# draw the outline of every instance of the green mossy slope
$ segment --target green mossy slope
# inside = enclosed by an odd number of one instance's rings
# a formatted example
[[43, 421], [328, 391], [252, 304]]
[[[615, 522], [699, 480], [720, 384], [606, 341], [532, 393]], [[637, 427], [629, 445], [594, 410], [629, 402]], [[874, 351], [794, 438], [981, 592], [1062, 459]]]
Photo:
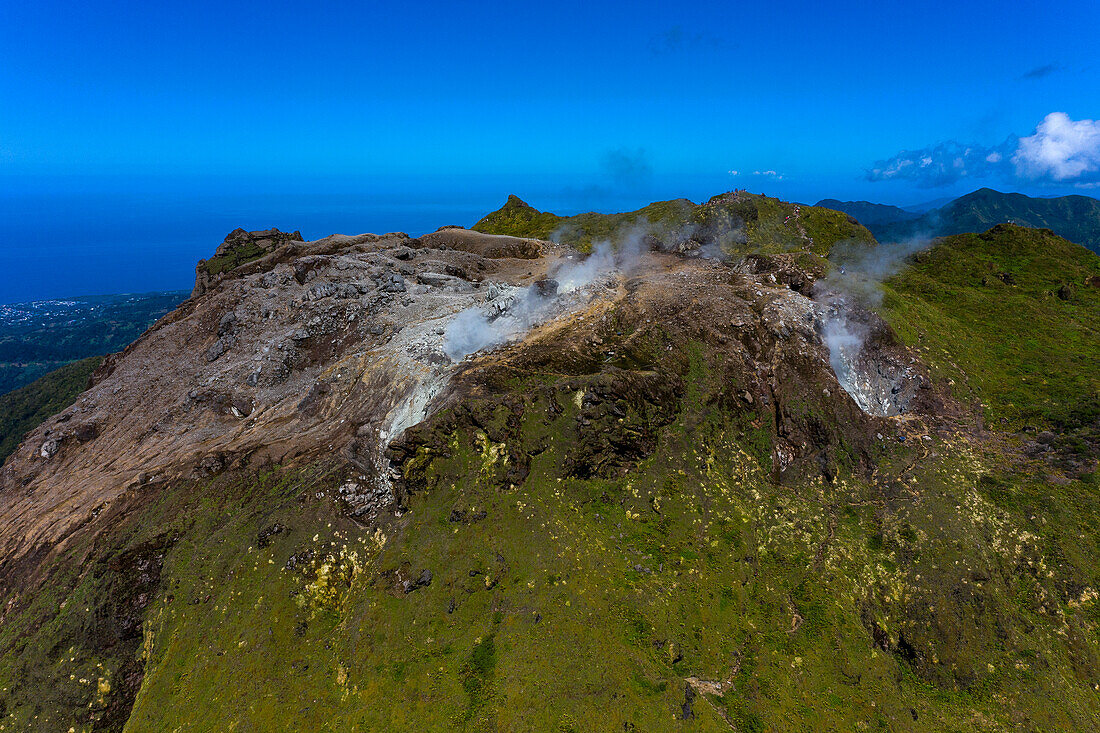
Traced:
[[[1094, 474], [1053, 480], [992, 437], [942, 431], [901, 442], [888, 434], [875, 445], [875, 471], [841, 467], [833, 481], [805, 476], [779, 485], [768, 462], [775, 427], [730, 394], [728, 354], [691, 340], [669, 353], [661, 343], [637, 345], [631, 359], [568, 378], [533, 361], [415, 429], [402, 469], [411, 489], [405, 514], [376, 527], [360, 527], [343, 514], [338, 496], [348, 470], [325, 462], [296, 467], [252, 466], [203, 480], [142, 487], [98, 517], [99, 536], [78, 532], [19, 586], [0, 578], [0, 718], [6, 730], [223, 731], [227, 730], [838, 731], [1094, 730], [1100, 727], [1100, 495]], [[1042, 358], [1046, 334], [1027, 353], [996, 347], [1015, 327], [993, 304], [1015, 304], [1053, 330], [1074, 332], [1078, 354], [1097, 354], [1092, 295], [1078, 286], [1096, 263], [1045, 234], [997, 228], [987, 235], [946, 239], [889, 282], [884, 309], [906, 337], [923, 346], [939, 377], [951, 378], [1012, 421], [1035, 415], [1055, 424], [1061, 413], [1040, 408], [1091, 383], [1072, 358]], [[606, 403], [594, 429], [586, 393], [649, 379], [671, 363], [676, 389], [646, 392], [656, 404]], [[1027, 358], [1043, 359], [1045, 380], [1024, 399], [1004, 390]], [[652, 432], [652, 451], [625, 461], [618, 440], [644, 444]], [[986, 271], [1011, 274], [1019, 293], [980, 281]], [[1041, 294], [1071, 280], [1076, 291], [1066, 300]], [[842, 435], [852, 426], [824, 425]]]
[[[852, 476], [778, 487], [751, 455], [743, 425], [714, 400], [721, 389], [704, 354], [696, 355], [676, 418], [661, 430], [657, 452], [620, 478], [579, 480], [561, 472], [581, 448], [573, 430], [578, 408], [566, 397], [560, 415], [540, 401], [529, 405], [513, 446], [496, 443], [478, 428], [455, 430], [424, 465], [426, 488], [412, 496], [406, 516], [378, 530], [361, 529], [340, 514], [334, 498], [343, 475], [325, 468], [241, 472], [202, 483], [155, 489], [121, 513], [108, 545], [70, 547], [54, 564], [54, 578], [0, 625], [2, 703], [13, 730], [111, 729], [134, 670], [145, 670], [126, 730], [728, 730], [731, 722], [738, 730], [1081, 730], [1100, 725], [1095, 591], [1100, 583], [1094, 557], [1100, 514], [1095, 491], [1078, 482], [1054, 500], [1056, 510], [1073, 516], [1086, 549], [1055, 555], [1061, 531], [1025, 507], [1000, 506], [989, 499], [997, 463], [959, 443], [929, 445], [924, 462], [902, 447], [873, 481]], [[516, 487], [502, 482], [510, 453], [536, 450], [527, 479]], [[156, 592], [118, 595], [125, 578], [157, 576]], [[688, 677], [712, 684], [713, 693], [686, 694]]]
[[498, 210], [487, 215], [477, 222], [471, 229], [487, 233], [530, 238], [547, 239], [567, 217], [561, 217], [548, 212], [540, 212], [513, 194], [508, 196], [506, 203]]
[[617, 242], [642, 227], [645, 232], [670, 243], [690, 237], [701, 243], [716, 244], [728, 254], [767, 253], [802, 250], [824, 256], [839, 241], [874, 242], [871, 233], [847, 214], [824, 208], [798, 205], [761, 195], [740, 191], [714, 196], [706, 203], [697, 205], [686, 199], [656, 202], [635, 211], [612, 214], [589, 212], [567, 217], [540, 212], [512, 194], [502, 208], [483, 217], [472, 228], [486, 233], [559, 240], [585, 250], [600, 241]]
[[97, 356], [67, 364], [12, 392], [0, 396], [0, 465], [15, 450], [25, 434], [48, 418], [69, 406], [87, 387], [91, 373], [103, 362], [103, 357]]
[[1100, 417], [1100, 257], [1045, 230], [999, 225], [985, 233], [956, 235], [938, 240], [930, 250], [918, 254], [903, 271], [887, 282], [883, 313], [901, 336], [918, 350], [938, 375], [953, 382], [956, 396], [966, 402], [980, 400], [994, 426], [1048, 425], [1066, 429], [1088, 424]]

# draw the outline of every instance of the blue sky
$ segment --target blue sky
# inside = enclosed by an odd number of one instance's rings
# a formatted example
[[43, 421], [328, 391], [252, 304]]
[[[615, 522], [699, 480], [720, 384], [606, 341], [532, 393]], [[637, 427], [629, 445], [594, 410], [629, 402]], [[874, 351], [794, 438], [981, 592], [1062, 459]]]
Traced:
[[[542, 209], [615, 209], [683, 195], [697, 200], [736, 186], [809, 203], [828, 196], [907, 204], [957, 195], [983, 185], [1032, 193], [1096, 193], [1100, 152], [1100, 61], [1095, 54], [1100, 2], [958, 2], [547, 3], [240, 3], [58, 2], [0, 3], [0, 210], [20, 221], [0, 223], [0, 255], [43, 227], [72, 210], [92, 219], [146, 205], [152, 220], [165, 205], [193, 243], [177, 253], [181, 262], [206, 254], [221, 239], [198, 245], [236, 212], [242, 226], [301, 228], [294, 222], [259, 221], [281, 211], [289, 217], [329, 210], [334, 223], [371, 230], [408, 216], [408, 230], [427, 226], [434, 206], [441, 224], [499, 204], [512, 191]], [[194, 200], [204, 225], [187, 231], [187, 207]], [[3, 281], [0, 301], [11, 300], [17, 285]], [[1031, 157], [1014, 159], [1029, 138]], [[138, 236], [132, 231], [112, 234], [125, 243]], [[61, 246], [43, 233], [38, 247]], [[350, 201], [348, 207], [332, 212], [333, 200]]]

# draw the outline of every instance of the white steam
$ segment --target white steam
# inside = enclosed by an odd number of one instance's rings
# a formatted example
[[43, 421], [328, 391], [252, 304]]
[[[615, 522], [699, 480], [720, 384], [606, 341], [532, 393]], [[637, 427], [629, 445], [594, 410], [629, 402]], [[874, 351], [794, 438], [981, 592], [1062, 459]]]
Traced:
[[559, 293], [570, 293], [588, 286], [600, 278], [613, 273], [631, 274], [639, 264], [646, 250], [645, 240], [649, 229], [644, 225], [632, 227], [616, 246], [606, 240], [594, 245], [592, 253], [578, 261], [568, 260], [552, 272], [550, 277], [558, 283]]
[[459, 313], [448, 325], [444, 334], [443, 345], [446, 355], [453, 361], [458, 361], [472, 353], [497, 346], [525, 332], [533, 325], [543, 319], [543, 314], [550, 309], [552, 301], [535, 290], [535, 286], [528, 286], [496, 297], [482, 306], [474, 306]]
[[[651, 249], [697, 257], [727, 259], [726, 249], [735, 250], [746, 239], [741, 220], [730, 218], [714, 222], [706, 228], [694, 223], [664, 224], [641, 219], [615, 233], [612, 240], [597, 242], [588, 256], [579, 259], [567, 258], [542, 281], [523, 288], [496, 287], [490, 290], [488, 302], [461, 312], [449, 324], [444, 335], [444, 352], [453, 361], [458, 361], [470, 354], [504, 344], [524, 334], [533, 327], [549, 319], [572, 302], [571, 296], [612, 274], [629, 275], [638, 267], [646, 252]], [[552, 240], [574, 239], [581, 232], [562, 228], [550, 236]]]
[[882, 283], [900, 270], [909, 256], [927, 247], [931, 240], [927, 237], [916, 237], [901, 243], [869, 246], [865, 243], [842, 243], [835, 246], [830, 256], [834, 266], [830, 273], [815, 285], [815, 299], [822, 311], [822, 339], [829, 351], [830, 364], [840, 384], [863, 411], [880, 415], [891, 414], [891, 407], [882, 394], [881, 383], [860, 361], [869, 331], [865, 321], [857, 312], [882, 304]]
[[549, 274], [546, 279], [525, 287], [501, 290], [495, 286], [491, 287], [487, 303], [466, 309], [452, 319], [444, 334], [443, 346], [446, 354], [452, 361], [459, 361], [470, 354], [504, 344], [524, 334], [533, 327], [547, 320], [569, 304], [571, 295], [610, 275], [631, 273], [638, 265], [644, 252], [645, 229], [635, 227], [624, 236], [617, 247], [606, 241], [598, 243], [591, 254], [577, 261], [567, 260]]
[[900, 270], [911, 255], [928, 247], [931, 242], [930, 236], [915, 236], [903, 242], [870, 246], [863, 242], [842, 242], [834, 246], [829, 256], [834, 268], [817, 283], [817, 289], [824, 294], [837, 293], [850, 297], [865, 307], [873, 307], [882, 303], [882, 283]]
[[[852, 378], [855, 365], [862, 348], [865, 337], [863, 329], [851, 323], [844, 314], [830, 313], [825, 322], [822, 335], [830, 354], [830, 363], [841, 385], [859, 404], [862, 400]], [[861, 408], [866, 409], [865, 404], [860, 404]]]
[[[725, 261], [729, 259], [729, 252], [737, 252], [747, 241], [743, 220], [732, 214], [716, 212], [706, 224], [691, 221], [683, 222], [651, 222], [645, 218], [640, 218], [613, 235], [614, 250], [624, 252], [627, 259], [631, 250], [641, 252], [648, 249], [682, 255], [686, 257], [700, 257]], [[549, 236], [552, 241], [560, 243], [570, 243], [583, 239], [584, 231], [579, 225], [568, 221]]]

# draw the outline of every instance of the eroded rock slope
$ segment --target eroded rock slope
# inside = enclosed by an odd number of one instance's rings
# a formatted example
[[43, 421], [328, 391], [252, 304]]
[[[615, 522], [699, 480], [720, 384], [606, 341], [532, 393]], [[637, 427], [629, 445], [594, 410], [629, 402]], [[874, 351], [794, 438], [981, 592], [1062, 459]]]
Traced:
[[[825, 263], [806, 248], [720, 259], [706, 241], [576, 251], [562, 244], [451, 228], [427, 235], [335, 236], [309, 243], [274, 231], [232, 233], [193, 297], [98, 371], [92, 387], [76, 403], [29, 434], [0, 475], [0, 704], [12, 726], [41, 730], [274, 729], [665, 729], [670, 724], [711, 730], [779, 728], [792, 716], [846, 730], [869, 718], [896, 729], [1081, 727], [1095, 719], [1095, 576], [1076, 536], [1095, 514], [1085, 507], [1049, 523], [1028, 492], [1049, 504], [1053, 485], [1005, 477], [1024, 466], [955, 404], [918, 355], [948, 352], [903, 346], [880, 318], [824, 286]], [[900, 329], [927, 317], [921, 309], [894, 324]]]
[[[94, 518], [122, 493], [190, 476], [199, 477], [256, 461], [281, 463], [336, 452], [363, 472], [346, 496], [354, 515], [375, 515], [395, 502], [386, 447], [448, 396], [453, 402], [480, 385], [478, 374], [504, 361], [550, 360], [568, 372], [582, 362], [595, 371], [629, 353], [633, 345], [664, 341], [667, 360], [683, 360], [682, 346], [692, 339], [709, 343], [728, 354], [730, 397], [774, 420], [782, 440], [775, 445], [777, 475], [801, 458], [812, 458], [827, 470], [833, 459], [822, 452], [831, 440], [811, 425], [794, 424], [784, 410], [785, 401], [811, 402], [861, 436], [872, 429], [837, 382], [821, 337], [823, 312], [808, 298], [760, 267], [735, 269], [720, 261], [649, 252], [591, 267], [564, 292], [553, 278], [584, 263], [585, 256], [563, 245], [448, 228], [415, 240], [403, 234], [335, 236], [309, 243], [283, 238], [283, 244], [208, 285], [96, 372], [94, 385], [73, 406], [34, 429], [3, 469], [2, 549], [9, 560], [38, 545], [52, 545]], [[465, 350], [519, 343], [503, 353], [464, 361], [446, 342], [457, 338], [455, 316], [481, 308], [489, 331], [522, 310], [508, 327], [473, 339]], [[906, 357], [888, 342], [878, 353], [892, 363]], [[915, 369], [905, 389], [915, 392], [925, 383]], [[467, 372], [458, 387], [447, 387], [455, 372]]]

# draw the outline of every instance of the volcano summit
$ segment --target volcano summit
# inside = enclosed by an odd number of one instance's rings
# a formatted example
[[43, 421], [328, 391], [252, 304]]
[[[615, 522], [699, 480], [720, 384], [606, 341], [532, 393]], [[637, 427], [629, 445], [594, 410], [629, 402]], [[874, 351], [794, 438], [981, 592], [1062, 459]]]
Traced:
[[[556, 217], [514, 198], [470, 229], [447, 227], [421, 237], [365, 234], [304, 241], [298, 233], [236, 231], [198, 267], [193, 296], [96, 370], [86, 392], [27, 434], [0, 474], [0, 712], [17, 730], [559, 730], [972, 729], [1087, 729], [1100, 723], [1098, 420], [1100, 258], [1048, 232], [1005, 225], [934, 241], [873, 283], [876, 300], [836, 288], [844, 252], [878, 248], [868, 231], [843, 213], [733, 191], [699, 205], [681, 199], [622, 214]], [[1008, 337], [1026, 322], [1050, 327], [1029, 340]], [[1043, 357], [1060, 338], [1073, 347]]]

